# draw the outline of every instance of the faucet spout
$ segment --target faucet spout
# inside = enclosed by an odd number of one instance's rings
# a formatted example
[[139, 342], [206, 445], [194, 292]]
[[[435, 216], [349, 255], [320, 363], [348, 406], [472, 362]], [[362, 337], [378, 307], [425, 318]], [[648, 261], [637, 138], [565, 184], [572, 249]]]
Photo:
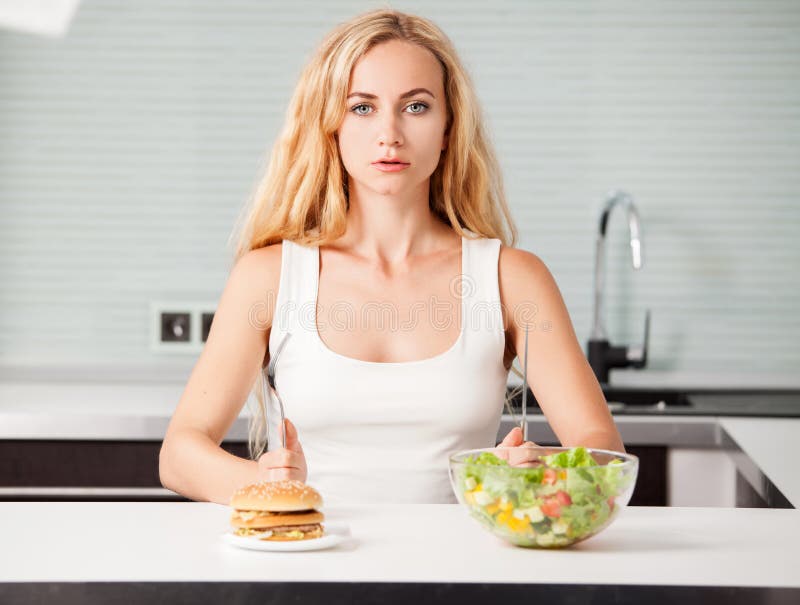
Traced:
[[613, 209], [617, 206], [621, 206], [626, 209], [630, 236], [630, 244], [633, 269], [640, 269], [642, 265], [642, 254], [641, 233], [639, 215], [631, 196], [623, 191], [613, 190], [606, 197], [600, 216], [598, 233], [596, 243], [594, 286], [594, 314], [591, 340], [607, 340], [607, 334], [604, 322], [603, 296], [605, 285], [605, 245], [606, 235], [609, 219]]

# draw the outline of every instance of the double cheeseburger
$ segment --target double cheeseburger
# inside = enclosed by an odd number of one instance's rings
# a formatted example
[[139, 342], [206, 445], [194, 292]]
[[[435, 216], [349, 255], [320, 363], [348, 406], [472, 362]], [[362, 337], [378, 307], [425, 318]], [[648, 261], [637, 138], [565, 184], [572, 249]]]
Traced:
[[[284, 480], [280, 481], [265, 481], [244, 486], [233, 494], [229, 505], [234, 508], [231, 517], [231, 524], [235, 529], [235, 534], [242, 536], [256, 536], [263, 535], [262, 540], [281, 541], [303, 540], [322, 537], [324, 515], [318, 510], [322, 505], [322, 497], [315, 489], [298, 480]], [[264, 535], [272, 531], [271, 535]]]

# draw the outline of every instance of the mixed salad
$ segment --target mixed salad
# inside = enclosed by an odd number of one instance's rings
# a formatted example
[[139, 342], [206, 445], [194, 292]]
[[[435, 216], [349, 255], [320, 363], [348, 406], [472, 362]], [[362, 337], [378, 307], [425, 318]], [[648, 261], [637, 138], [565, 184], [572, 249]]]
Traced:
[[[595, 533], [608, 522], [615, 508], [615, 498], [624, 491], [635, 477], [623, 471], [622, 460], [615, 458], [606, 465], [599, 466], [584, 447], [576, 447], [556, 454], [539, 456], [540, 466], [529, 468], [511, 467], [507, 461], [490, 452], [483, 452], [466, 458], [459, 478], [464, 500], [469, 506], [472, 515], [495, 530], [508, 536], [513, 543], [529, 546], [565, 546]], [[511, 472], [505, 472], [502, 467], [507, 467]]]

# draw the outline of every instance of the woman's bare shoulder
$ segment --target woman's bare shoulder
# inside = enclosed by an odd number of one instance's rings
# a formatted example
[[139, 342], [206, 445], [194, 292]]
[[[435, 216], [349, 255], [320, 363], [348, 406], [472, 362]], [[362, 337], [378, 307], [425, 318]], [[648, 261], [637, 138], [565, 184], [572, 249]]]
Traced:
[[228, 287], [237, 291], [243, 296], [252, 300], [261, 300], [271, 292], [276, 295], [280, 280], [282, 249], [282, 242], [249, 251], [242, 255], [235, 263], [230, 272], [228, 280]]
[[530, 277], [533, 275], [548, 271], [544, 261], [537, 255], [526, 250], [512, 247], [501, 244], [499, 256], [499, 267], [500, 271], [512, 279]]
[[254, 278], [265, 277], [274, 274], [278, 277], [280, 272], [283, 242], [252, 250], [242, 255], [235, 263], [231, 272], [236, 272], [243, 273], [245, 277]]
[[542, 297], [551, 298], [556, 295], [558, 289], [552, 274], [543, 260], [535, 254], [525, 250], [501, 245], [498, 268], [501, 299], [504, 304], [515, 304], [533, 298], [543, 302]]

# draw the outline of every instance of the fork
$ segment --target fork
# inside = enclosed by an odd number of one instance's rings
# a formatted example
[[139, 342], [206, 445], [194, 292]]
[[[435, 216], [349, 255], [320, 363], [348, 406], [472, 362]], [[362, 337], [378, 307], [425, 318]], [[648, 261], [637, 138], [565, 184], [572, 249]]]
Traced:
[[[266, 409], [267, 393], [267, 382], [278, 402], [280, 415], [280, 429], [282, 436], [282, 447], [286, 449], [286, 432], [284, 407], [281, 399], [275, 387], [275, 370], [277, 361], [284, 346], [291, 334], [287, 332], [281, 340], [274, 355], [270, 359], [266, 372], [262, 370], [261, 374], [262, 378], [262, 396], [264, 400], [264, 404]], [[269, 449], [269, 443], [267, 443], [267, 449]], [[270, 435], [268, 429], [266, 434]]]
[[522, 406], [522, 416], [521, 425], [523, 442], [527, 441], [528, 428], [527, 417], [527, 393], [528, 389], [527, 376], [527, 369], [528, 365], [527, 361], [528, 353], [528, 334], [529, 328], [526, 322], [525, 327], [524, 354], [523, 359], [523, 383]]

